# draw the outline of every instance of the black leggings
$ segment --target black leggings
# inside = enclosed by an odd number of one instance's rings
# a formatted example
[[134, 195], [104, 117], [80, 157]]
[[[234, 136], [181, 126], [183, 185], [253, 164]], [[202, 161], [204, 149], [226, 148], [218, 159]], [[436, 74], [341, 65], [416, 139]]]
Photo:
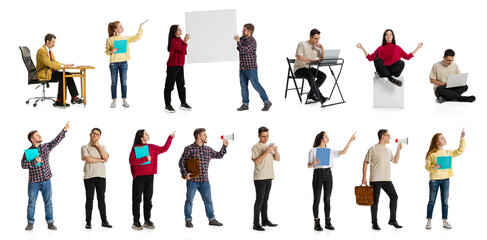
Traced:
[[379, 74], [380, 77], [388, 77], [392, 76], [399, 77], [404, 69], [405, 65], [404, 61], [400, 60], [396, 62], [389, 66], [386, 66], [383, 60], [379, 58], [375, 58], [377, 59], [374, 59], [374, 63], [376, 70]]
[[134, 222], [138, 222], [140, 218], [140, 204], [142, 200], [142, 194], [144, 197], [144, 207], [143, 205], [144, 213], [144, 217], [145, 221], [149, 221], [151, 216], [152, 202], [151, 200], [153, 195], [153, 187], [154, 175], [145, 175], [143, 176], [138, 176], [133, 179], [132, 196], [132, 210], [133, 214]]
[[174, 88], [175, 83], [176, 84], [180, 101], [181, 101], [181, 105], [186, 103], [186, 92], [185, 87], [184, 70], [182, 66], [174, 66], [170, 67], [167, 67], [167, 74], [164, 91], [164, 98], [166, 107], [171, 105], [171, 93]]
[[323, 198], [324, 204], [325, 217], [328, 218], [330, 217], [330, 199], [332, 191], [333, 185], [333, 181], [332, 172], [330, 168], [319, 168], [314, 170], [313, 175], [313, 181], [312, 183], [314, 196], [313, 207], [313, 212], [314, 218], [319, 218], [319, 207], [322, 189], [324, 190], [324, 194]]

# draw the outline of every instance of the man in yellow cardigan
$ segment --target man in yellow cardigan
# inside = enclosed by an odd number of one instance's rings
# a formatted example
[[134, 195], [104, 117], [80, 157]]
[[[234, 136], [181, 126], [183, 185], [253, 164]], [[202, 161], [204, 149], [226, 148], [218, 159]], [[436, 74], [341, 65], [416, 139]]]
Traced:
[[[37, 61], [36, 67], [36, 71], [43, 68], [47, 66], [48, 68], [45, 69], [36, 73], [36, 76], [42, 81], [59, 82], [57, 100], [54, 104], [54, 106], [63, 106], [62, 100], [63, 98], [63, 87], [62, 80], [63, 76], [62, 72], [58, 72], [59, 69], [65, 66], [68, 67], [74, 64], [63, 64], [56, 61], [53, 52], [50, 50], [55, 46], [56, 36], [52, 34], [47, 34], [45, 37], [45, 45], [38, 49], [36, 57]], [[72, 77], [66, 77], [66, 84], [72, 97], [71, 103], [75, 104], [79, 104], [84, 103], [82, 99], [78, 98], [78, 92], [76, 86]], [[68, 102], [65, 106], [69, 106]], [[70, 72], [65, 74], [70, 75]]]

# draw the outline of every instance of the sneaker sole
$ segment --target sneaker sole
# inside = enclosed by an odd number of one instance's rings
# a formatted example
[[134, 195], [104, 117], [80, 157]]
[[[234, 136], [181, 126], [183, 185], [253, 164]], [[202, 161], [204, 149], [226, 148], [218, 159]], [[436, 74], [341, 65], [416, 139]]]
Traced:
[[174, 110], [170, 111], [172, 110], [163, 109], [165, 110], [164, 111], [169, 113], [173, 113], [176, 111]]
[[152, 226], [148, 226], [144, 225], [143, 227], [149, 229], [155, 229], [155, 226], [150, 227]]
[[189, 108], [179, 107], [179, 109], [186, 111], [190, 111], [193, 109]]
[[132, 226], [132, 229], [137, 230], [143, 230], [143, 227], [137, 228], [139, 227]]

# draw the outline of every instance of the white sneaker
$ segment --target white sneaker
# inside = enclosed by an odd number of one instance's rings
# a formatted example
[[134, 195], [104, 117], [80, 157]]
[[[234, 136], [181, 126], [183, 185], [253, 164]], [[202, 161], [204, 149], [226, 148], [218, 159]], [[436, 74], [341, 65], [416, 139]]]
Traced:
[[116, 105], [116, 100], [113, 100], [110, 106], [111, 108], [115, 108], [117, 104]]
[[443, 228], [450, 229], [452, 229], [452, 227], [447, 221], [443, 221]]
[[124, 100], [122, 105], [124, 105], [122, 106], [127, 108], [130, 107], [130, 106], [127, 101]]
[[426, 228], [427, 229], [431, 229], [431, 221], [427, 221]]

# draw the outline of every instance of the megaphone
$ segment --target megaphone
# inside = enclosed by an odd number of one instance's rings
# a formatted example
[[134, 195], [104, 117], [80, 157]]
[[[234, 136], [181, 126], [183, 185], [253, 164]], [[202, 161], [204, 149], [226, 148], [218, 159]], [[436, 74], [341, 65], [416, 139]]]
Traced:
[[234, 140], [234, 133], [227, 135], [223, 135], [222, 134], [221, 139], [231, 140]]
[[404, 138], [402, 139], [395, 139], [395, 142], [398, 143], [403, 143], [408, 144], [408, 138]]

